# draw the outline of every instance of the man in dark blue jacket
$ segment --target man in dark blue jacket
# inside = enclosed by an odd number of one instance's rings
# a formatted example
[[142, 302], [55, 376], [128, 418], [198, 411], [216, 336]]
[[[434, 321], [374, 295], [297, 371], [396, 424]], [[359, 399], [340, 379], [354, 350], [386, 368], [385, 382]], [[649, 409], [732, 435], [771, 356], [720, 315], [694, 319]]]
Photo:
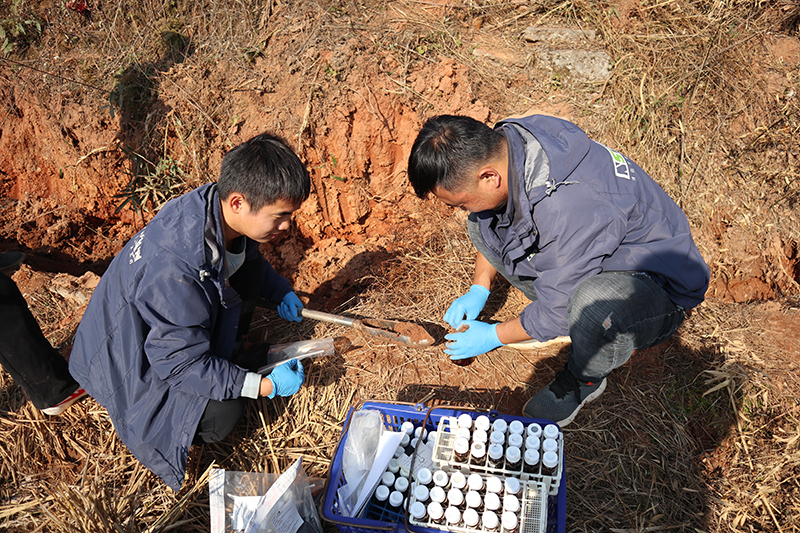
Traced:
[[[472, 287], [468, 293], [456, 299], [444, 315], [445, 321], [459, 332], [448, 334], [448, 354], [455, 360], [473, 357], [507, 344], [549, 340], [569, 334], [572, 342], [566, 365], [550, 384], [528, 401], [523, 410], [528, 416], [556, 421], [562, 426], [571, 422], [581, 407], [601, 394], [606, 385], [606, 376], [629, 359], [634, 349], [652, 346], [669, 338], [684, 320], [686, 311], [702, 302], [709, 282], [709, 270], [693, 241], [685, 214], [655, 181], [630, 159], [592, 140], [576, 125], [553, 117], [537, 115], [501, 121], [493, 129], [468, 117], [442, 116], [429, 119], [418, 135], [410, 155], [408, 173], [416, 194], [423, 199], [432, 193], [447, 204], [469, 211], [469, 237], [478, 250]], [[497, 324], [475, 321], [489, 297], [492, 280], [498, 272], [532, 301], [517, 319]]]
[[177, 491], [181, 487], [192, 442], [216, 442], [229, 434], [244, 411], [243, 398], [289, 396], [298, 391], [304, 380], [303, 367], [296, 360], [288, 361], [264, 377], [254, 372], [257, 364], [241, 366], [234, 362], [259, 296], [277, 303], [281, 318], [299, 322], [302, 305], [287, 279], [279, 275], [258, 251], [258, 244], [270, 241], [290, 226], [292, 214], [310, 194], [310, 179], [302, 163], [280, 138], [264, 133], [236, 147], [224, 155], [218, 182], [200, 187], [167, 203], [142, 231], [133, 237], [113, 260], [95, 290], [78, 329], [69, 364], [71, 375], [107, 410], [121, 440], [142, 463]]

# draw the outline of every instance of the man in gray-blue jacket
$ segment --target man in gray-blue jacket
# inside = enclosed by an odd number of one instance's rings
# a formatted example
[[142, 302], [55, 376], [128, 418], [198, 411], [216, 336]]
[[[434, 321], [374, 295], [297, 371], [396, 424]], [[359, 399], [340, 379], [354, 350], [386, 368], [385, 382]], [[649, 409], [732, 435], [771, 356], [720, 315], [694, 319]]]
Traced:
[[[566, 365], [549, 384], [524, 405], [525, 415], [555, 421], [563, 426], [571, 422], [581, 407], [603, 393], [607, 375], [628, 360], [634, 350], [655, 345], [669, 338], [685, 318], [685, 312], [702, 302], [709, 283], [709, 270], [693, 241], [686, 215], [652, 178], [627, 157], [594, 141], [573, 123], [552, 117], [535, 115], [502, 121], [492, 128], [465, 116], [440, 116], [429, 119], [418, 134], [409, 159], [408, 176], [417, 195], [423, 199], [431, 193], [447, 204], [469, 211], [468, 231], [477, 252], [473, 284], [468, 293], [456, 299], [444, 315], [445, 322], [460, 331], [448, 335], [447, 353], [455, 360], [473, 357], [507, 344], [549, 340], [569, 334], [572, 342]], [[475, 320], [486, 303], [494, 276], [499, 272], [532, 301], [516, 319], [495, 325]]]
[[295, 360], [288, 361], [264, 377], [254, 372], [259, 362], [234, 364], [259, 296], [277, 303], [281, 318], [299, 322], [302, 305], [287, 279], [277, 273], [257, 249], [290, 227], [292, 214], [310, 194], [310, 181], [306, 169], [293, 151], [280, 139], [266, 132], [236, 147], [224, 155], [218, 182], [200, 187], [167, 203], [142, 231], [136, 234], [113, 260], [95, 290], [78, 329], [69, 363], [70, 373], [93, 398], [107, 409], [118, 435], [135, 457], [176, 491], [182, 486], [191, 443], [219, 441], [230, 433], [244, 411], [243, 398], [289, 396], [298, 391], [304, 380], [303, 367]]

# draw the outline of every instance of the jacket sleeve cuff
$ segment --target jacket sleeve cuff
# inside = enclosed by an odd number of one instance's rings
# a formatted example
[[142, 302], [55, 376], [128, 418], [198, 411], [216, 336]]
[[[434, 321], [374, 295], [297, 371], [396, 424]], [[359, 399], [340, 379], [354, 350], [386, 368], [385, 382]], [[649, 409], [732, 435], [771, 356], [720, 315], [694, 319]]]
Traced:
[[240, 396], [254, 399], [258, 398], [262, 376], [259, 374], [251, 372], [247, 372], [243, 385], [241, 394]]

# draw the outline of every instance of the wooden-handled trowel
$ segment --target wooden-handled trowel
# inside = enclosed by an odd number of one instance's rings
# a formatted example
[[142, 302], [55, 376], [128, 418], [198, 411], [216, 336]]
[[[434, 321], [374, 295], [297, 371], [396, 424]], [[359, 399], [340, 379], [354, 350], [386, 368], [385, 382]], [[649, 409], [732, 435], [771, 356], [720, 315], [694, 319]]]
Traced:
[[[422, 326], [407, 322], [369, 318], [363, 319], [356, 319], [314, 310], [302, 308], [300, 313], [304, 318], [337, 324], [353, 328], [369, 336], [375, 337], [416, 348], [425, 348], [432, 345], [434, 341], [432, 337]], [[277, 311], [278, 304], [264, 299], [259, 299], [259, 306]]]

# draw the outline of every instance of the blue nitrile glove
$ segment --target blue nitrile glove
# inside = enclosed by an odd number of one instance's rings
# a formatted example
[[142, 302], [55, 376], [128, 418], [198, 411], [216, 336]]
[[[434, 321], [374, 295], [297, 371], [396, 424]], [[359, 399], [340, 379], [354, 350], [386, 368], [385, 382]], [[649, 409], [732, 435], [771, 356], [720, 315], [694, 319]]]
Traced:
[[457, 330], [464, 319], [473, 320], [477, 317], [485, 305], [490, 293], [489, 289], [483, 286], [474, 283], [470, 288], [469, 292], [456, 299], [447, 310], [444, 316], [444, 321]]
[[497, 333], [497, 324], [488, 324], [483, 322], [472, 320], [467, 320], [462, 324], [468, 326], [467, 331], [447, 334], [444, 338], [452, 342], [448, 343], [444, 353], [450, 355], [450, 360], [459, 360], [477, 356], [483, 354], [503, 345], [499, 340]]
[[302, 302], [296, 294], [293, 291], [286, 294], [279, 305], [277, 310], [280, 317], [288, 321], [300, 322], [302, 318], [300, 311], [304, 306]]
[[267, 377], [273, 384], [273, 388], [272, 393], [268, 396], [271, 400], [277, 395], [284, 397], [293, 395], [299, 390], [304, 381], [304, 369], [297, 359], [291, 359], [273, 369]]

